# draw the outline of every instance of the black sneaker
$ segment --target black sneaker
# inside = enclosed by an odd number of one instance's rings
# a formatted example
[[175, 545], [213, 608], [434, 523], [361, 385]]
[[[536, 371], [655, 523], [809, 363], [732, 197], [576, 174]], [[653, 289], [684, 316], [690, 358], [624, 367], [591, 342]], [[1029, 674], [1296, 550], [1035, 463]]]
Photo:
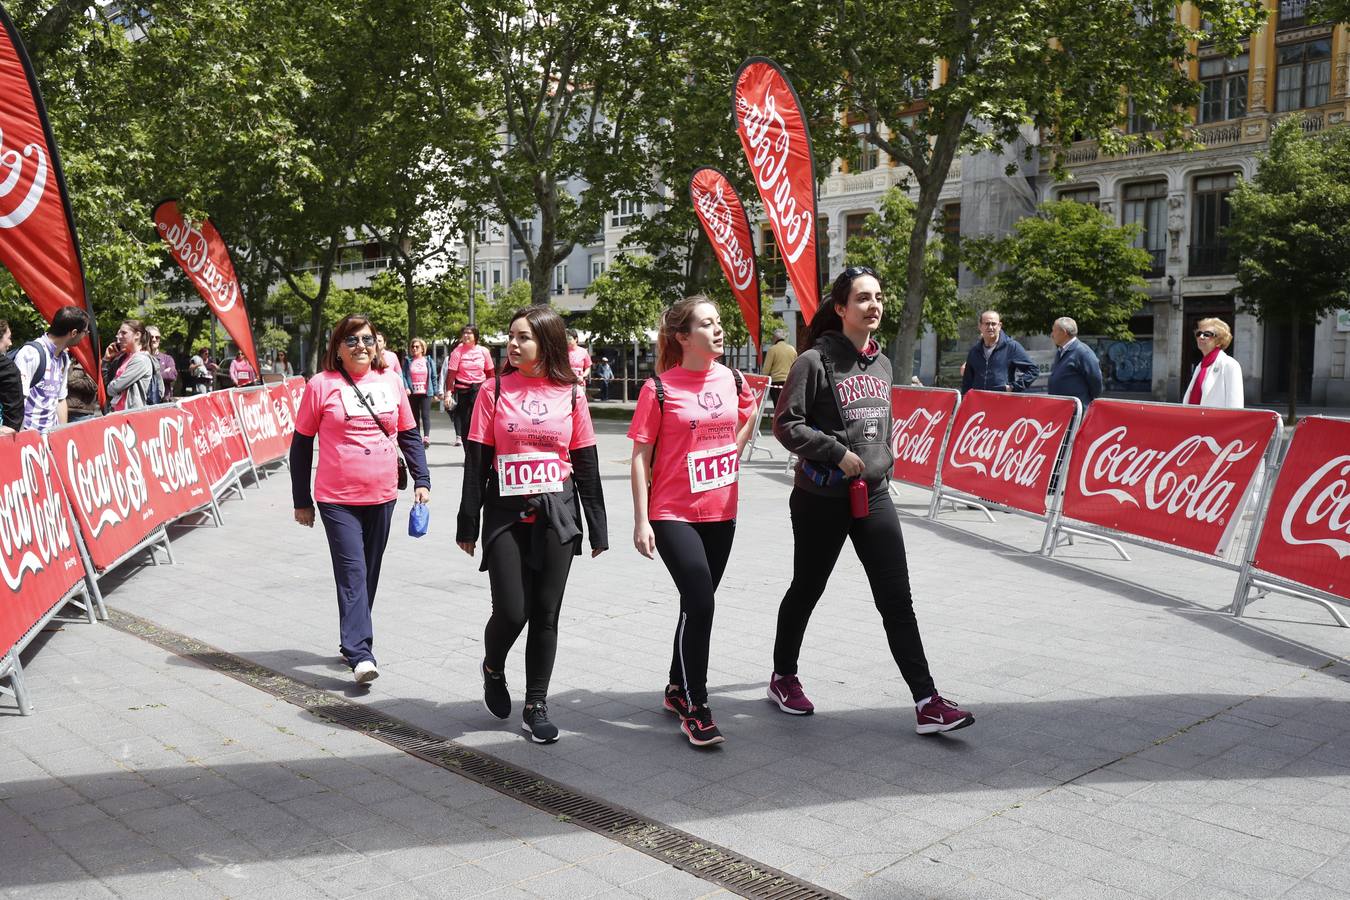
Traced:
[[528, 733], [532, 741], [543, 744], [551, 744], [559, 739], [559, 729], [549, 720], [547, 704], [543, 701], [535, 701], [526, 705], [523, 711], [522, 729]]
[[722, 743], [725, 739], [713, 721], [709, 707], [705, 704], [700, 706], [692, 708], [687, 716], [682, 719], [681, 728], [689, 740], [691, 744], [697, 747], [705, 747]]
[[492, 673], [488, 670], [484, 661], [480, 666], [484, 684], [484, 705], [488, 712], [500, 719], [506, 719], [510, 716], [512, 703], [503, 672]]
[[683, 690], [677, 686], [668, 686], [665, 690], [663, 704], [664, 709], [676, 714], [683, 720], [690, 715], [690, 708]]

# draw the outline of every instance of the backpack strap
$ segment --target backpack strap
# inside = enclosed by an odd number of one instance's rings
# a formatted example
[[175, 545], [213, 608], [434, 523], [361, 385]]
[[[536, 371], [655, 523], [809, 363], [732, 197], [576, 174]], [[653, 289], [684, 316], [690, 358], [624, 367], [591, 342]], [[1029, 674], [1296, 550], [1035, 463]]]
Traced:
[[742, 374], [739, 369], [733, 368], [732, 372], [736, 390], [737, 398], [742, 393], [744, 384]]
[[575, 382], [572, 386], [571, 397], [571, 408], [574, 413], [576, 409], [578, 394], [578, 388]]
[[664, 413], [664, 405], [665, 395], [664, 386], [658, 374], [653, 374], [652, 379], [654, 385], [655, 393], [659, 409]]

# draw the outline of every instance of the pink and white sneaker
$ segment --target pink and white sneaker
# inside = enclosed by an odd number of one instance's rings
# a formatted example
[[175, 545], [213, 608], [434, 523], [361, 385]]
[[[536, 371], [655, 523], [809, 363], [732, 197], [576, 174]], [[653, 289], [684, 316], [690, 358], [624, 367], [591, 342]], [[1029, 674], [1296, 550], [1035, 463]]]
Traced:
[[783, 676], [773, 673], [767, 690], [767, 697], [775, 702], [783, 713], [794, 715], [811, 715], [814, 711], [814, 706], [804, 693], [799, 680], [795, 674]]
[[950, 732], [969, 726], [974, 722], [974, 715], [960, 708], [936, 693], [916, 709], [917, 722], [915, 731], [919, 734], [930, 734]]

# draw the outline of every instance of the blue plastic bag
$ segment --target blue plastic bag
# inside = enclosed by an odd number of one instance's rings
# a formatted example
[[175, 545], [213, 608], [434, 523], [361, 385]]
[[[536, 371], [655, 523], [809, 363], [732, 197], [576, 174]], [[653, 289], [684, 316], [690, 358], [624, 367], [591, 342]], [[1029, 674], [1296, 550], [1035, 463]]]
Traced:
[[414, 503], [410, 511], [408, 530], [409, 537], [420, 538], [427, 533], [429, 526], [429, 511], [425, 503]]

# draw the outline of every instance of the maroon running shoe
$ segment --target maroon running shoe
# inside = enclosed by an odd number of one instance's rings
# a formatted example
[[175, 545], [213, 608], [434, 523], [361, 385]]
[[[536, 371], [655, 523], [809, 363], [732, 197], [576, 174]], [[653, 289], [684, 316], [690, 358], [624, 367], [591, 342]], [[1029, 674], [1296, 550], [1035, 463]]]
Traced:
[[974, 715], [960, 708], [936, 693], [916, 710], [917, 720], [916, 730], [918, 734], [926, 734], [943, 733], [967, 727], [974, 722]]
[[664, 709], [676, 714], [683, 720], [690, 715], [690, 708], [683, 690], [677, 686], [668, 686], [665, 690], [663, 704]]
[[774, 673], [768, 686], [767, 696], [777, 704], [782, 712], [794, 715], [808, 715], [814, 713], [814, 706], [804, 693], [797, 675], [780, 676]]
[[722, 743], [725, 739], [713, 721], [709, 707], [705, 704], [691, 709], [690, 714], [682, 719], [681, 728], [692, 745], [696, 747], [705, 747]]

